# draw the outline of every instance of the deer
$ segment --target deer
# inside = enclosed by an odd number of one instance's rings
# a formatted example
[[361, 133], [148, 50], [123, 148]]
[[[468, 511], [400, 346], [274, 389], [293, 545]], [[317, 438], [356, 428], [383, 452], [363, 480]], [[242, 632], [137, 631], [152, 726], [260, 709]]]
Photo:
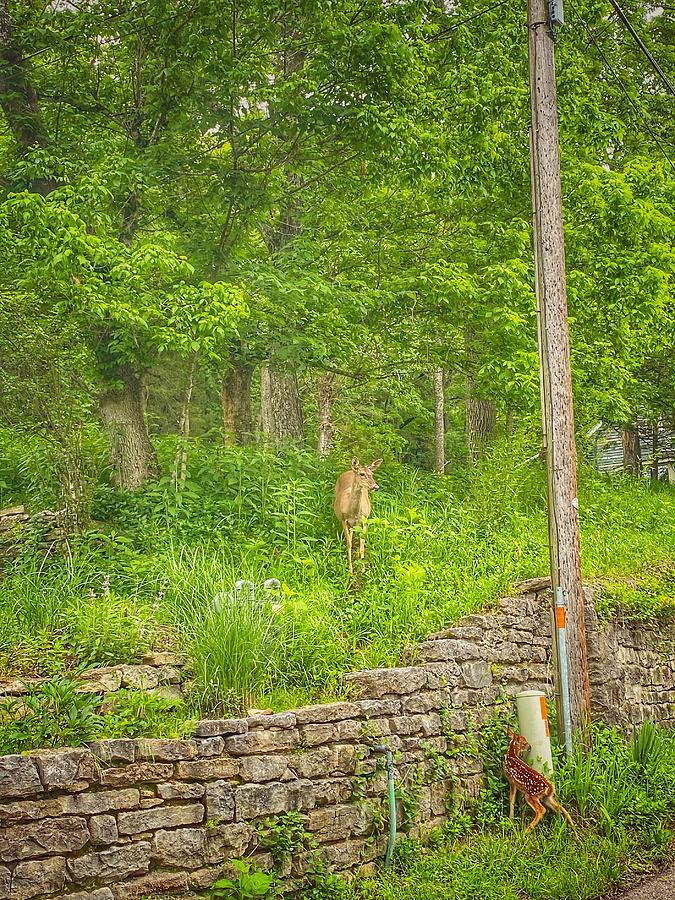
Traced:
[[370, 491], [379, 491], [379, 486], [373, 478], [373, 472], [382, 464], [382, 459], [376, 459], [367, 466], [362, 466], [358, 458], [354, 457], [351, 463], [351, 469], [341, 474], [336, 482], [335, 493], [334, 512], [342, 527], [345, 536], [350, 576], [354, 574], [352, 552], [354, 527], [362, 527], [362, 532], [359, 538], [359, 557], [364, 560], [365, 552], [365, 533], [367, 526], [366, 521], [371, 512]]
[[530, 745], [524, 736], [508, 728], [507, 731], [510, 741], [504, 763], [504, 771], [509, 783], [509, 817], [513, 820], [516, 797], [519, 791], [523, 793], [525, 800], [536, 814], [525, 831], [532, 831], [544, 816], [548, 808], [563, 815], [572, 829], [576, 830], [570, 814], [555, 797], [555, 789], [552, 783], [543, 775], [522, 760], [520, 754], [531, 749]]

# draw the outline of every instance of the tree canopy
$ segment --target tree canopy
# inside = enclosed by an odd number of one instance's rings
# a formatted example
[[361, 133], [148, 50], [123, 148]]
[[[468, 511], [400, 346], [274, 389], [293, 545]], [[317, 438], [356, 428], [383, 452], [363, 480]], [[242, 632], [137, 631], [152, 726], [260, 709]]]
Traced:
[[[84, 4], [0, 0], [0, 362], [4, 425], [38, 432], [59, 448], [72, 447], [81, 431], [100, 422], [110, 443], [110, 475], [117, 486], [135, 490], [159, 472], [150, 431], [171, 430], [167, 409], [221, 406], [225, 440], [306, 441], [322, 429], [329, 453], [335, 433], [342, 446], [365, 444], [431, 466], [435, 384], [444, 384], [450, 460], [481, 449], [498, 431], [537, 421], [538, 385], [529, 188], [526, 8], [516, 3], [354, 0], [225, 0], [106, 0]], [[630, 428], [637, 416], [673, 423], [675, 170], [672, 123], [673, 99], [605, 1], [574, 0], [557, 40], [561, 140], [575, 401], [580, 428], [604, 422]], [[667, 72], [675, 66], [673, 10], [631, 0], [626, 11]]]

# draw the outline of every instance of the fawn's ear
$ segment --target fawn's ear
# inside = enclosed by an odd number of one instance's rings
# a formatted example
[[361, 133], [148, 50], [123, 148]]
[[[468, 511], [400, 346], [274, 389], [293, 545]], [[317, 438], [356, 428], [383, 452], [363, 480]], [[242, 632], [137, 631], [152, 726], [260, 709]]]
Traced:
[[381, 464], [383, 460], [380, 458], [381, 459], [374, 460], [370, 465], [368, 468], [372, 471], [378, 468]]
[[511, 727], [512, 726], [507, 726], [506, 733], [507, 731], [507, 736], [511, 739], [516, 736], [515, 735], [515, 734]]
[[353, 471], [357, 471], [360, 467], [360, 463], [358, 458], [357, 457], [353, 457], [351, 463], [351, 467]]

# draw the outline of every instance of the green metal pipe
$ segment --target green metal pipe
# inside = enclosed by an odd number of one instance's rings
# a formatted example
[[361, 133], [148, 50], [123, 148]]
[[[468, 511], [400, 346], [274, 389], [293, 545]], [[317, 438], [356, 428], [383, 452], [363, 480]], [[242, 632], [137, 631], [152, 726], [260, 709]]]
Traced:
[[387, 773], [389, 818], [389, 836], [384, 865], [385, 870], [390, 868], [397, 835], [397, 819], [396, 808], [395, 775], [393, 761], [393, 752], [391, 748], [385, 745], [376, 745], [374, 751], [385, 753], [385, 758]]

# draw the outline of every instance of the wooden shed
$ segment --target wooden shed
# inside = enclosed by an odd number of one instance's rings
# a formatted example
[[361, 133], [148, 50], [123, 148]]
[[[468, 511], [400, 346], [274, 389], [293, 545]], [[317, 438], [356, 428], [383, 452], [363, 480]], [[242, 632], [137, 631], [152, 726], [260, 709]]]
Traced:
[[[675, 485], [675, 434], [662, 423], [655, 423], [639, 418], [637, 431], [639, 454], [642, 464], [642, 473], [644, 477], [657, 477]], [[599, 423], [587, 434], [591, 444], [591, 458], [599, 472], [610, 473], [624, 471], [624, 442], [622, 430], [617, 427]]]

